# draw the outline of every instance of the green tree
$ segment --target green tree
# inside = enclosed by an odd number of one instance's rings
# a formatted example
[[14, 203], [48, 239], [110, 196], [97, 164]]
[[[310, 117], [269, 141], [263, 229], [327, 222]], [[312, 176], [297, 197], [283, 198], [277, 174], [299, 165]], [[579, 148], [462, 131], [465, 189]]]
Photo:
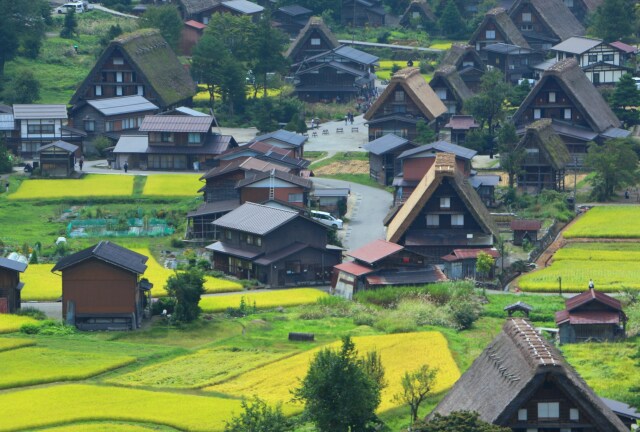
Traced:
[[631, 74], [627, 73], [622, 76], [616, 84], [613, 92], [609, 100], [609, 103], [613, 110], [620, 120], [624, 122], [625, 126], [629, 127], [640, 123], [640, 113], [637, 108], [640, 104], [640, 93], [633, 79]]
[[505, 122], [498, 133], [498, 149], [500, 156], [500, 167], [507, 172], [508, 178], [509, 188], [513, 188], [518, 174], [522, 171], [522, 163], [526, 155], [525, 149], [518, 147], [519, 141], [514, 124], [511, 122]]
[[412, 432], [511, 432], [511, 429], [490, 424], [481, 420], [477, 412], [461, 411], [457, 411], [445, 416], [439, 414], [435, 414], [433, 419], [425, 423], [415, 424], [412, 429]]
[[406, 404], [410, 407], [411, 415], [411, 424], [415, 423], [418, 419], [418, 411], [420, 406], [429, 395], [433, 389], [438, 371], [436, 368], [431, 368], [427, 365], [423, 365], [417, 370], [410, 372], [405, 372], [401, 380], [402, 392], [398, 393], [394, 396], [394, 401], [401, 403]]
[[252, 62], [252, 71], [262, 84], [263, 92], [263, 97], [267, 98], [268, 80], [268, 73], [285, 73], [288, 68], [288, 62], [283, 54], [285, 46], [288, 42], [287, 36], [278, 29], [272, 26], [271, 21], [271, 16], [268, 12], [263, 14], [259, 22], [257, 23], [254, 38], [254, 50]]
[[424, 144], [428, 144], [432, 143], [437, 140], [437, 134], [423, 119], [419, 119], [416, 125], [416, 136], [414, 140], [416, 143], [424, 145]]
[[601, 145], [593, 142], [589, 144], [587, 155], [585, 161], [586, 166], [593, 170], [594, 174], [590, 181], [592, 186], [591, 197], [598, 201], [605, 201], [612, 197], [617, 189], [625, 186], [634, 184], [638, 178], [637, 173], [638, 158], [633, 149], [633, 138], [611, 139]]
[[606, 42], [611, 42], [631, 36], [635, 28], [634, 2], [630, 0], [604, 0], [591, 17], [591, 30], [593, 34], [601, 38]]
[[480, 122], [481, 127], [487, 126], [489, 134], [493, 139], [496, 125], [503, 119], [505, 113], [504, 106], [504, 101], [509, 97], [511, 90], [510, 85], [504, 81], [504, 77], [500, 71], [496, 69], [484, 74], [481, 80], [480, 93], [468, 99], [465, 103], [465, 110]]
[[444, 9], [439, 21], [440, 28], [443, 34], [448, 37], [454, 37], [464, 33], [466, 31], [466, 27], [459, 10], [454, 0], [449, 0]]
[[114, 24], [116, 25], [111, 25], [106, 33], [101, 37], [100, 42], [99, 42], [102, 47], [106, 47], [112, 40], [119, 36], [123, 33], [123, 31], [119, 24]]
[[[367, 364], [369, 360], [359, 358], [354, 344], [349, 337], [343, 337], [341, 350], [324, 349], [317, 354], [311, 362], [306, 376], [301, 382], [299, 387], [293, 391], [294, 399], [305, 403], [305, 414], [313, 421], [320, 432], [334, 432], [365, 431], [376, 418], [375, 411], [380, 403], [381, 384], [381, 365], [375, 366]], [[372, 377], [371, 371], [375, 371]]]
[[233, 417], [231, 421], [227, 422], [223, 432], [286, 432], [291, 430], [291, 426], [289, 421], [282, 411], [281, 405], [276, 405], [275, 407], [271, 407], [264, 401], [255, 396], [252, 401], [242, 400], [241, 405], [243, 411], [238, 415]]
[[528, 79], [523, 79], [517, 86], [513, 87], [510, 97], [508, 98], [509, 102], [512, 106], [517, 107], [521, 105], [524, 100], [531, 90], [531, 86]]
[[70, 39], [77, 35], [77, 29], [78, 25], [75, 10], [74, 8], [69, 8], [65, 15], [64, 22], [63, 26], [60, 32], [60, 37]]
[[3, 141], [0, 137], [0, 173], [8, 173], [12, 172], [13, 160], [11, 154], [6, 147]]
[[477, 274], [483, 279], [488, 276], [495, 263], [495, 261], [493, 257], [487, 253], [481, 251], [478, 253], [476, 261], [476, 266], [475, 266]]
[[173, 316], [176, 321], [181, 322], [191, 322], [198, 318], [201, 311], [199, 304], [201, 295], [205, 293], [204, 286], [204, 277], [202, 273], [194, 268], [187, 271], [178, 273], [169, 277], [165, 287], [170, 297], [174, 297], [176, 304]]
[[178, 10], [176, 6], [170, 5], [155, 7], [149, 7], [145, 13], [139, 18], [139, 28], [154, 28], [158, 29], [163, 37], [175, 51], [180, 40], [183, 23]]
[[16, 77], [12, 79], [3, 94], [5, 101], [12, 104], [32, 104], [40, 98], [40, 83], [35, 77], [32, 71], [28, 70], [20, 70]]

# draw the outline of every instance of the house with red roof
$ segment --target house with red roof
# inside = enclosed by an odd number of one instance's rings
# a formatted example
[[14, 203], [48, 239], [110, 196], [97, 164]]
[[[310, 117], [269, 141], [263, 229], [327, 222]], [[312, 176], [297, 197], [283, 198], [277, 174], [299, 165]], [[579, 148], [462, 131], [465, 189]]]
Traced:
[[350, 299], [359, 291], [385, 286], [396, 286], [421, 285], [448, 280], [438, 267], [428, 264], [423, 256], [409, 250], [398, 244], [382, 240], [376, 240], [364, 246], [346, 253], [353, 261], [345, 262], [334, 266], [332, 281], [332, 292], [338, 295]]
[[622, 308], [620, 301], [590, 287], [590, 289], [565, 301], [565, 309], [560, 311], [556, 312], [555, 320], [559, 330], [559, 337], [560, 343], [574, 343], [590, 341], [609, 341], [624, 338], [625, 334], [627, 318]]

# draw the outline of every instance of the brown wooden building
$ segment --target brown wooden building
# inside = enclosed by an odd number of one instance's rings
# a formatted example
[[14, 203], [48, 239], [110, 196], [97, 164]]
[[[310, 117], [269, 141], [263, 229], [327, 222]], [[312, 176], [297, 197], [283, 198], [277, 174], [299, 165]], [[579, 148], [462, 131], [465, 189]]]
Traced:
[[188, 20], [184, 22], [181, 34], [179, 49], [181, 55], [188, 56], [192, 56], [193, 49], [202, 37], [207, 26], [200, 22], [193, 20]]
[[41, 173], [43, 176], [60, 177], [69, 177], [75, 170], [76, 157], [82, 156], [79, 153], [80, 149], [78, 146], [62, 141], [58, 141], [42, 146], [39, 150], [36, 158], [40, 164]]
[[603, 402], [567, 362], [559, 351], [538, 334], [530, 322], [523, 318], [508, 318], [501, 332], [485, 349], [431, 413], [428, 420], [436, 414], [447, 415], [455, 411], [476, 411], [482, 421], [509, 428], [515, 432], [526, 431], [558, 431], [629, 432], [621, 420]]
[[561, 344], [591, 341], [611, 341], [624, 338], [627, 318], [622, 308], [620, 301], [594, 289], [590, 289], [576, 296], [565, 300], [565, 309], [556, 313], [555, 321], [559, 328], [559, 340]]
[[295, 37], [299, 35], [300, 31], [306, 26], [310, 19], [313, 12], [311, 10], [296, 4], [292, 4], [280, 7], [273, 12], [272, 18], [275, 26], [287, 34], [291, 37]]
[[537, 220], [532, 220], [521, 219], [517, 220], [511, 220], [510, 227], [513, 232], [513, 244], [521, 247], [526, 239], [532, 246], [538, 241], [538, 234], [542, 226], [541, 221]]
[[475, 249], [455, 249], [449, 254], [442, 257], [444, 262], [443, 269], [445, 275], [451, 280], [468, 279], [476, 279], [477, 275], [476, 265], [479, 253], [484, 253], [490, 256], [494, 259], [494, 265], [491, 269], [488, 275], [482, 275], [483, 277], [492, 278], [495, 276], [495, 261], [500, 258], [499, 252], [494, 248], [477, 248]]
[[504, 8], [495, 8], [487, 12], [483, 20], [471, 37], [469, 42], [485, 61], [487, 55], [484, 49], [486, 46], [498, 43], [502, 43], [514, 45], [523, 48], [530, 48], [529, 44], [520, 31], [516, 26], [507, 12]]
[[107, 241], [102, 241], [97, 244], [61, 259], [56, 264], [51, 271], [62, 273], [62, 306], [63, 318], [69, 323], [75, 325], [81, 330], [135, 329], [140, 327], [146, 308], [150, 306], [150, 290], [152, 286], [147, 280], [141, 278], [147, 268], [147, 257]]
[[563, 191], [565, 186], [564, 180], [567, 166], [571, 161], [571, 156], [564, 142], [554, 130], [550, 119], [541, 119], [527, 126], [526, 131], [517, 146], [517, 150], [524, 150], [525, 155], [521, 165], [521, 169], [517, 177], [517, 185], [519, 189], [528, 193], [539, 193], [542, 189], [547, 189]]
[[384, 7], [381, 0], [343, 0], [341, 6], [341, 25], [348, 27], [354, 26], [357, 27], [377, 27], [384, 26], [386, 14]]
[[409, 27], [423, 30], [429, 32], [433, 31], [437, 25], [437, 18], [426, 0], [412, 0], [409, 4], [400, 18], [400, 25], [404, 27]]
[[427, 264], [425, 259], [420, 255], [410, 251], [399, 245], [382, 240], [376, 240], [356, 250], [348, 251], [346, 254], [355, 260], [335, 265], [332, 283], [332, 291], [337, 295], [350, 299], [359, 291], [386, 286], [399, 286], [422, 285], [448, 280], [438, 267]]
[[600, 93], [588, 79], [575, 59], [566, 59], [556, 63], [546, 70], [514, 115], [513, 120], [518, 130], [519, 136], [526, 132], [524, 127], [542, 118], [552, 119], [551, 126], [564, 142], [571, 156], [570, 167], [574, 164], [575, 159], [580, 166], [586, 154], [588, 142], [593, 141], [601, 143], [608, 139], [628, 136], [631, 132], [621, 129], [621, 123]]
[[544, 55], [540, 52], [510, 44], [498, 43], [489, 45], [485, 47], [487, 65], [501, 72], [504, 76], [505, 80], [513, 85], [517, 85], [521, 80], [526, 79], [530, 80], [534, 78], [534, 71], [532, 66], [538, 64], [544, 60]]
[[[296, 38], [289, 46], [285, 54], [292, 64], [297, 64], [308, 58], [314, 57], [321, 54], [339, 47], [341, 45], [330, 30], [325, 24], [321, 17], [311, 17], [306, 24], [298, 34]], [[293, 71], [295, 74], [296, 70], [294, 67]]]
[[454, 249], [471, 249], [492, 247], [499, 234], [498, 229], [476, 192], [467, 181], [463, 173], [458, 167], [455, 156], [449, 153], [436, 153], [434, 162], [406, 201], [387, 222], [387, 241], [399, 244], [410, 250], [425, 256], [429, 263], [441, 263], [443, 256], [450, 254]]
[[286, 203], [291, 206], [303, 209], [306, 208], [309, 201], [309, 194], [313, 186], [311, 180], [303, 178], [297, 175], [291, 173], [287, 173], [280, 170], [272, 169], [271, 171], [250, 173], [245, 179], [239, 181], [236, 186], [240, 193], [240, 204], [247, 202], [262, 203], [271, 200], [275, 200]]
[[434, 75], [429, 84], [438, 97], [446, 107], [446, 112], [442, 117], [450, 117], [462, 113], [465, 102], [475, 94], [467, 85], [461, 77], [456, 68], [452, 65], [442, 65], [435, 71]]
[[387, 186], [391, 185], [395, 177], [399, 175], [402, 171], [402, 163], [398, 156], [407, 150], [415, 148], [417, 144], [411, 143], [408, 139], [392, 134], [387, 134], [366, 144], [363, 146], [369, 153], [370, 177], [380, 184]]
[[20, 274], [26, 270], [28, 264], [18, 261], [0, 257], [0, 314], [7, 313], [14, 313], [21, 307], [21, 291], [24, 287], [24, 283], [20, 281]]
[[440, 99], [422, 76], [417, 68], [409, 67], [396, 72], [392, 77], [389, 84], [364, 116], [369, 126], [369, 142], [388, 134], [393, 134], [411, 141], [417, 137], [417, 123], [422, 120], [428, 124], [433, 123], [446, 112], [446, 108]]
[[90, 72], [72, 97], [70, 103], [75, 111], [83, 106], [86, 101], [107, 98], [136, 95], [144, 97], [163, 111], [172, 107], [191, 104], [191, 99], [196, 93], [196, 86], [187, 70], [180, 62], [171, 48], [158, 31], [154, 29], [144, 29], [125, 34], [113, 40], [103, 52]]
[[247, 279], [256, 279], [270, 287], [280, 287], [315, 284], [327, 284], [330, 280], [333, 266], [340, 262], [342, 249], [327, 243], [327, 233], [328, 227], [302, 215], [297, 211], [271, 207], [248, 202], [212, 223], [222, 232], [221, 240], [206, 247], [212, 254], [213, 268], [237, 277]]

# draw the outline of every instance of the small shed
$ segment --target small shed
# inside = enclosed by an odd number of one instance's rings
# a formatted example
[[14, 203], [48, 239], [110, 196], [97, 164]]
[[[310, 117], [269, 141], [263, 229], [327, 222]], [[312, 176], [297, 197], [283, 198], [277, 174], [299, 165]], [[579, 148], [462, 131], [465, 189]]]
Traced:
[[60, 177], [68, 177], [74, 172], [75, 162], [79, 147], [64, 141], [58, 141], [42, 146], [38, 151], [38, 156], [41, 167], [41, 172], [43, 176]]
[[0, 258], [0, 314], [5, 313], [13, 313], [20, 308], [21, 302], [21, 291], [24, 285], [20, 280], [20, 274], [26, 270], [27, 264], [16, 260], [5, 258]]
[[381, 185], [386, 186], [391, 185], [394, 178], [402, 172], [402, 161], [397, 157], [407, 150], [415, 148], [417, 144], [411, 143], [408, 139], [392, 134], [388, 134], [369, 142], [363, 146], [369, 153], [370, 177]]
[[[476, 264], [478, 256], [482, 251], [496, 260], [501, 256], [495, 248], [472, 248], [470, 249], [455, 249], [449, 254], [442, 257], [444, 264], [444, 273], [448, 278], [453, 280], [457, 279], [474, 278], [476, 277]], [[493, 277], [495, 266], [490, 271], [489, 277]]]
[[467, 115], [453, 115], [447, 124], [445, 124], [444, 128], [450, 130], [451, 138], [451, 142], [458, 145], [463, 146], [466, 140], [466, 137], [468, 133], [475, 129], [479, 129], [480, 125], [475, 120], [473, 116]]
[[508, 317], [512, 317], [515, 312], [523, 312], [524, 316], [528, 318], [530, 313], [533, 309], [533, 307], [526, 303], [521, 301], [515, 303], [507, 306], [503, 309], [508, 313]]
[[314, 189], [312, 193], [313, 199], [317, 203], [319, 210], [328, 212], [337, 217], [342, 217], [347, 208], [347, 201], [350, 194], [350, 188], [327, 188], [325, 189]]
[[575, 343], [589, 341], [610, 341], [624, 338], [625, 336], [627, 318], [622, 308], [620, 301], [594, 289], [591, 288], [584, 292], [566, 300], [564, 310], [556, 312], [555, 320], [559, 330], [560, 343]]
[[515, 220], [511, 221], [510, 226], [513, 231], [513, 244], [518, 246], [522, 246], [525, 239], [531, 244], [533, 244], [537, 241], [538, 237], [538, 233], [542, 227], [541, 221], [537, 220], [530, 220], [523, 219], [519, 220]]
[[150, 304], [150, 291], [152, 284], [146, 279], [141, 278], [147, 268], [146, 262], [148, 257], [107, 241], [102, 241], [97, 244], [61, 259], [53, 268], [52, 272], [62, 272], [62, 305], [63, 317], [68, 323], [76, 325], [80, 330], [117, 330], [136, 329], [141, 325], [145, 310]]

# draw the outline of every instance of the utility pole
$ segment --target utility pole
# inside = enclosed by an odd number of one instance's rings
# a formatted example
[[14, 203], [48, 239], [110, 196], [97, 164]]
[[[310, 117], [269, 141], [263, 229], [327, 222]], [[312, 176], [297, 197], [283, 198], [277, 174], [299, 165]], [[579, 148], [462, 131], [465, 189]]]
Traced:
[[558, 277], [559, 287], [559, 294], [562, 298], [562, 280], [561, 276]]
[[574, 212], [576, 208], [577, 210], [577, 176], [578, 164], [578, 160], [577, 156], [574, 156], [574, 197], [573, 195], [574, 201]]

